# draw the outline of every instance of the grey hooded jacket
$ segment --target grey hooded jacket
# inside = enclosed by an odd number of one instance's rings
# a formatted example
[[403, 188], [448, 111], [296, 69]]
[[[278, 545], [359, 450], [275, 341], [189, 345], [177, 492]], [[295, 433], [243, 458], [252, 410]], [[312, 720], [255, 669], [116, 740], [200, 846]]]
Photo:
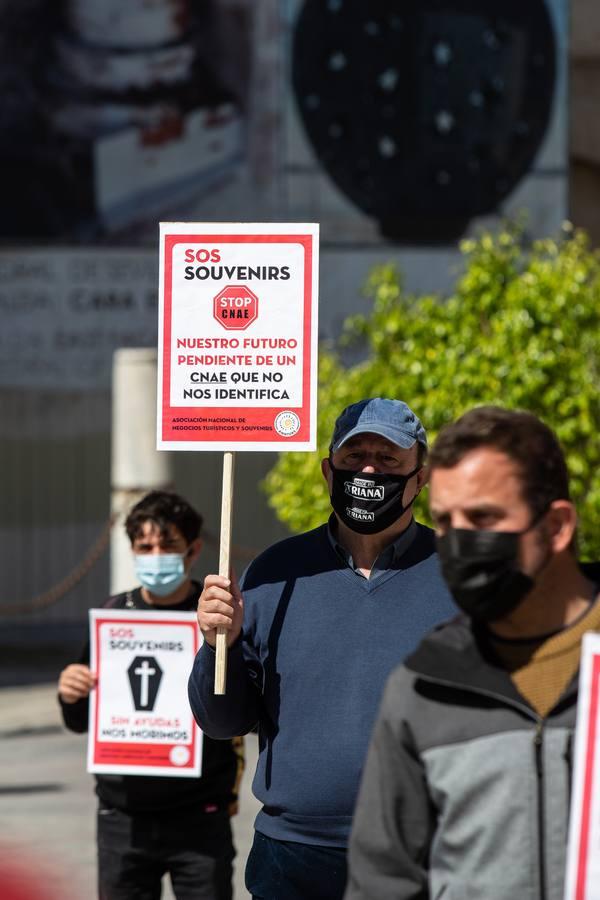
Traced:
[[575, 721], [578, 678], [574, 679], [549, 715], [542, 720], [519, 694], [506, 672], [488, 660], [467, 619], [461, 617], [435, 630], [389, 678], [370, 747], [357, 804], [350, 845], [350, 874], [345, 900], [562, 900], [563, 895], [571, 776], [571, 749]]

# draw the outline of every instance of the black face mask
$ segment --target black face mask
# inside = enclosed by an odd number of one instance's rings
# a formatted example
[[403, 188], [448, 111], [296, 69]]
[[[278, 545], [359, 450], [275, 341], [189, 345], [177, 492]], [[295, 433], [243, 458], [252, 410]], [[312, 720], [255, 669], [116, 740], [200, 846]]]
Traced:
[[444, 535], [436, 539], [438, 553], [444, 578], [457, 604], [467, 615], [480, 622], [492, 622], [502, 618], [516, 608], [535, 585], [534, 579], [520, 571], [518, 560], [520, 537], [536, 525], [542, 516], [538, 516], [528, 528], [520, 532], [507, 532], [450, 528]]
[[329, 459], [332, 476], [331, 504], [337, 515], [352, 531], [363, 534], [373, 534], [384, 530], [396, 522], [415, 500], [417, 495], [404, 507], [403, 496], [407, 482], [421, 469], [420, 465], [406, 475], [370, 473], [337, 469]]

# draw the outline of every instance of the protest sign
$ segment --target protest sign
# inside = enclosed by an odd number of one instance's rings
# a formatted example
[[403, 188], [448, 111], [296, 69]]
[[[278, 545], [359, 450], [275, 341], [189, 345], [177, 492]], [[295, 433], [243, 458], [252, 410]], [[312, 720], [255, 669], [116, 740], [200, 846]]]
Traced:
[[318, 271], [318, 225], [290, 223], [236, 224], [162, 223], [160, 227], [158, 422], [158, 450], [312, 450], [316, 448], [317, 283]]
[[90, 710], [87, 769], [91, 772], [142, 775], [199, 776], [201, 771], [202, 733], [194, 721], [187, 698], [187, 680], [201, 640], [194, 612], [187, 612], [92, 609], [90, 613], [90, 667], [98, 676], [97, 686], [90, 694]]
[[588, 633], [583, 636], [576, 732], [573, 785], [568, 846], [565, 900], [600, 900], [600, 690], [600, 634]]
[[[219, 574], [229, 576], [233, 490], [234, 450], [316, 450], [318, 224], [281, 223], [174, 223], [160, 224], [157, 450], [223, 450], [224, 456]], [[215, 693], [225, 694], [226, 670], [226, 633], [222, 627], [217, 629]]]

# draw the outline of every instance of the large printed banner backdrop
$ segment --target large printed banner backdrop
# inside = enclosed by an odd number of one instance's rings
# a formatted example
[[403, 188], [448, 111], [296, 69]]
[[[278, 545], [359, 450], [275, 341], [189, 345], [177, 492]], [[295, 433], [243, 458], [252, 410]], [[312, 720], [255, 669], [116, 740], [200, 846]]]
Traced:
[[367, 4], [354, 0], [179, 0], [130, 0], [63, 0], [55, 5], [29, 0], [17, 4], [2, 0], [0, 7], [0, 181], [3, 201], [0, 309], [3, 317], [0, 386], [78, 391], [108, 387], [112, 349], [126, 345], [153, 345], [156, 339], [156, 272], [158, 221], [288, 221], [320, 222], [323, 306], [320, 335], [335, 338], [344, 316], [362, 307], [361, 284], [373, 263], [391, 258], [403, 268], [410, 290], [444, 290], [451, 280], [457, 239], [482, 224], [496, 224], [502, 216], [527, 209], [532, 234], [551, 233], [566, 213], [566, 64], [567, 0], [453, 0], [380, 0]]

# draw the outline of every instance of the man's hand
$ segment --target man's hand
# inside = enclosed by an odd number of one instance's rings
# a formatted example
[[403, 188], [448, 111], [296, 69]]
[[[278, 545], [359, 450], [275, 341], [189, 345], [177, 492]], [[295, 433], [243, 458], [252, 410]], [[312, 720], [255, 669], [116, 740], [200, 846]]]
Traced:
[[58, 687], [59, 695], [64, 703], [71, 704], [87, 697], [98, 681], [96, 675], [92, 673], [88, 666], [81, 664], [71, 664], [62, 671], [59, 678]]
[[231, 646], [237, 639], [241, 631], [243, 620], [243, 601], [237, 581], [234, 574], [232, 580], [218, 575], [208, 575], [204, 582], [204, 589], [199, 599], [197, 616], [200, 628], [207, 643], [214, 648], [216, 644], [216, 629], [222, 626], [227, 632], [227, 647]]

